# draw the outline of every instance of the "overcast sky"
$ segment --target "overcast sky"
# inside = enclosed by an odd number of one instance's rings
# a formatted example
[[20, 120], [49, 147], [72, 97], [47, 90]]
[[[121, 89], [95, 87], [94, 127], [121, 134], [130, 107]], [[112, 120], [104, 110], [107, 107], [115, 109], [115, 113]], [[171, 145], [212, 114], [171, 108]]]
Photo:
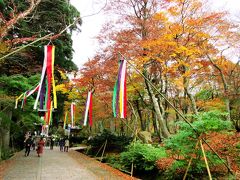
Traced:
[[[73, 38], [73, 47], [75, 51], [74, 55], [73, 56], [73, 60], [79, 68], [85, 63], [88, 59], [93, 57], [97, 48], [97, 42], [95, 38], [93, 37], [97, 36], [103, 24], [106, 17], [101, 13], [91, 16], [88, 16], [89, 15], [93, 14], [97, 12], [104, 6], [105, 2], [105, 0], [71, 0], [70, 2], [80, 11], [81, 15], [83, 18], [83, 23], [81, 27], [82, 31], [81, 33], [73, 33], [72, 40]], [[214, 8], [221, 10], [225, 10], [230, 11], [232, 15], [235, 15], [240, 14], [240, 0], [211, 0], [213, 3]], [[87, 16], [89, 17], [83, 17]], [[98, 3], [101, 2], [103, 3]]]

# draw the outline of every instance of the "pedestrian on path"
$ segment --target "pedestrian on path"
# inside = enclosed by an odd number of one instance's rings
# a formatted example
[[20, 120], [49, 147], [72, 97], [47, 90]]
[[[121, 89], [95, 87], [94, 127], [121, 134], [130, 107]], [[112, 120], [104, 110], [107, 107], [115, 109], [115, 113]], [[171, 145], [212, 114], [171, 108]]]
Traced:
[[43, 141], [43, 137], [42, 136], [39, 142], [38, 143], [37, 153], [39, 158], [41, 156], [39, 155], [43, 153], [43, 148], [45, 144], [44, 139]]
[[32, 140], [30, 135], [29, 138], [28, 136], [26, 140], [25, 138], [25, 156], [29, 156], [30, 150], [32, 144]]
[[69, 140], [67, 138], [65, 141], [64, 152], [68, 152], [69, 146]]
[[65, 142], [63, 138], [62, 137], [59, 141], [60, 151], [62, 152], [65, 145]]
[[54, 142], [53, 138], [51, 136], [50, 141], [50, 149], [53, 150]]
[[35, 150], [35, 148], [37, 144], [36, 137], [33, 137], [32, 142], [32, 150]]

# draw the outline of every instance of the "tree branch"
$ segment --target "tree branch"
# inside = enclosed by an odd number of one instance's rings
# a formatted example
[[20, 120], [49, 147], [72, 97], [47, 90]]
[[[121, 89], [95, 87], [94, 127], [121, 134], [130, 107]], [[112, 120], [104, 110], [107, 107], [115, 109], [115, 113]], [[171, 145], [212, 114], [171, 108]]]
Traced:
[[30, 5], [28, 9], [23, 12], [22, 12], [18, 14], [8, 21], [6, 22], [4, 26], [0, 28], [0, 41], [2, 40], [4, 36], [6, 36], [10, 29], [12, 29], [13, 26], [21, 19], [23, 19], [32, 12], [35, 8], [41, 1], [42, 0], [30, 0]]
[[12, 56], [11, 55], [16, 53], [22, 50], [23, 49], [24, 49], [29, 46], [39, 41], [46, 39], [50, 38], [48, 37], [52, 35], [52, 33], [49, 34], [43, 37], [39, 38], [32, 42], [26, 45], [22, 46], [14, 51], [12, 51], [12, 52], [7, 54], [4, 56], [0, 58], [0, 63], [1, 61], [2, 60], [8, 57], [8, 56]]

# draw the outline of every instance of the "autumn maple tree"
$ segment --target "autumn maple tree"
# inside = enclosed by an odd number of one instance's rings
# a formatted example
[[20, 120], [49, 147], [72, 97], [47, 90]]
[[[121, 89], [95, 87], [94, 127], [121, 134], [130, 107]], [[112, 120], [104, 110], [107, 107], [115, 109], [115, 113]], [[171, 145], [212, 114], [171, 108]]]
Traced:
[[[114, 13], [116, 16], [114, 20], [115, 23], [107, 22], [103, 27], [101, 34], [98, 38], [102, 48], [94, 58], [84, 65], [84, 67], [80, 72], [82, 75], [78, 82], [86, 81], [88, 87], [94, 85], [97, 98], [109, 96], [105, 102], [108, 107], [111, 103], [110, 93], [116, 77], [117, 61], [120, 57], [125, 58], [129, 61], [128, 70], [128, 109], [131, 127], [139, 123], [142, 130], [146, 130], [150, 126], [145, 123], [152, 119], [153, 128], [160, 137], [167, 137], [174, 131], [173, 127], [169, 126], [173, 121], [173, 115], [177, 120], [181, 119], [177, 111], [171, 108], [165, 99], [161, 97], [150, 84], [150, 82], [166, 97], [170, 100], [178, 110], [184, 114], [198, 114], [198, 112], [211, 108], [219, 108], [228, 112], [228, 119], [231, 120], [230, 105], [227, 91], [232, 88], [229, 84], [233, 84], [232, 79], [226, 76], [235, 74], [239, 65], [230, 62], [228, 57], [222, 53], [226, 44], [232, 49], [237, 48], [238, 42], [236, 38], [233, 42], [233, 37], [237, 37], [236, 29], [236, 25], [226, 19], [227, 13], [210, 11], [202, 1], [184, 0], [170, 0], [162, 1], [152, 0], [132, 1], [117, 0], [110, 2], [110, 6], [107, 9], [107, 13]], [[204, 99], [198, 92], [203, 92], [209, 91], [207, 98]], [[133, 67], [134, 65], [145, 77], [145, 79], [140, 76]], [[104, 89], [100, 94], [97, 88]], [[231, 70], [227, 71], [230, 66]]]

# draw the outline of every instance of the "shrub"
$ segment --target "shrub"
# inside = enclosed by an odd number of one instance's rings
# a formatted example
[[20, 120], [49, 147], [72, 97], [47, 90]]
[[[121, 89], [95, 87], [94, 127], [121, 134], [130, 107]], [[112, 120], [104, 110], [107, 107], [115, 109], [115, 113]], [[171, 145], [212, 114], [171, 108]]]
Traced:
[[[178, 171], [185, 171], [189, 160], [192, 157], [194, 157], [191, 166], [190, 171], [193, 173], [206, 173], [206, 167], [203, 158], [202, 152], [200, 146], [196, 150], [195, 147], [198, 139], [198, 135], [194, 131], [188, 124], [184, 122], [180, 122], [179, 125], [180, 129], [178, 133], [174, 135], [170, 138], [164, 141], [165, 147], [170, 150], [171, 154], [175, 159], [175, 161], [169, 170], [169, 172], [175, 173]], [[209, 133], [213, 132], [219, 132], [223, 130], [227, 130], [231, 129], [231, 122], [225, 120], [224, 117], [227, 114], [216, 111], [211, 111], [209, 112], [200, 113], [197, 115], [193, 115], [194, 121], [192, 124], [194, 128], [195, 128], [199, 135], [204, 136]], [[205, 150], [207, 158], [213, 165], [219, 165], [223, 163], [209, 150]]]
[[88, 137], [83, 135], [77, 135], [79, 136], [74, 136], [70, 137], [70, 142], [73, 144], [81, 144], [82, 142], [83, 141], [88, 139]]
[[240, 150], [240, 144], [239, 142], [236, 146], [236, 148]]
[[151, 145], [147, 144], [143, 144], [137, 141], [138, 142], [132, 143], [128, 146], [127, 151], [121, 153], [120, 156], [120, 162], [124, 168], [125, 169], [131, 169], [132, 163], [133, 163], [135, 169], [139, 170], [139, 171], [143, 170], [146, 171], [150, 171], [156, 168], [155, 162], [159, 159], [167, 156], [164, 148], [158, 148], [154, 147]]
[[99, 149], [105, 142], [107, 139], [107, 144], [106, 148], [107, 150], [111, 149], [112, 150], [116, 150], [120, 152], [124, 150], [124, 149], [132, 140], [132, 138], [127, 136], [121, 135], [123, 136], [118, 136], [114, 134], [107, 130], [104, 130], [103, 133], [98, 135], [94, 137], [88, 141], [88, 144], [92, 146], [93, 149]]
[[[239, 142], [236, 146], [236, 151], [237, 149], [238, 154], [240, 154], [240, 144]], [[240, 156], [237, 156], [236, 160], [238, 165], [239, 167], [240, 165]]]
[[14, 152], [13, 154], [13, 151], [8, 148], [2, 148], [1, 152], [1, 156], [0, 160], [4, 160], [8, 159], [13, 156]]
[[123, 170], [122, 166], [119, 159], [120, 157], [118, 153], [118, 155], [114, 154], [116, 155], [107, 155], [105, 159], [105, 162], [109, 164], [113, 167], [120, 170]]

